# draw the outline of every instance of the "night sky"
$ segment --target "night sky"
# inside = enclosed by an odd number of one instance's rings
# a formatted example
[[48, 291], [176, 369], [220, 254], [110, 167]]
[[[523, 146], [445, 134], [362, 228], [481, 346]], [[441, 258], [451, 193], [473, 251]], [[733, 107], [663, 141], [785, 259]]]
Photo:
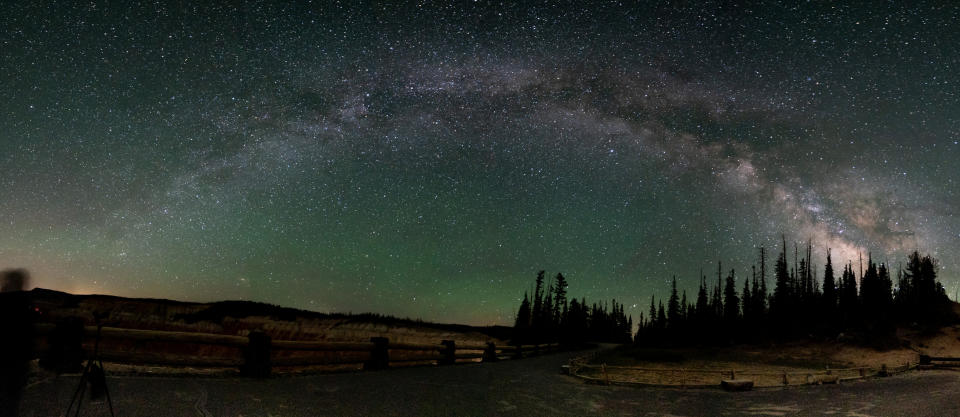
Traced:
[[940, 259], [940, 277], [952, 297], [960, 285], [960, 25], [960, 7], [954, 2], [885, 2], [855, 9], [852, 2], [752, 2], [764, 5], [736, 6], [729, 2], [675, 2], [684, 6], [508, 6], [487, 2], [338, 4], [326, 1], [293, 6], [264, 2], [211, 6], [203, 2], [99, 2], [7, 1], [0, 8], [0, 267], [28, 267], [35, 286], [75, 292], [192, 300], [249, 299], [320, 311], [383, 313], [446, 322], [511, 324], [518, 304], [540, 269], [568, 276], [570, 295], [595, 300], [617, 298], [635, 318], [648, 307], [650, 295], [666, 296], [674, 273], [682, 289], [695, 290], [700, 268], [714, 278], [717, 259], [746, 277], [761, 245], [777, 254], [782, 232], [790, 245], [812, 239], [819, 275], [829, 247], [837, 264], [856, 259], [859, 251], [896, 266], [914, 248]]

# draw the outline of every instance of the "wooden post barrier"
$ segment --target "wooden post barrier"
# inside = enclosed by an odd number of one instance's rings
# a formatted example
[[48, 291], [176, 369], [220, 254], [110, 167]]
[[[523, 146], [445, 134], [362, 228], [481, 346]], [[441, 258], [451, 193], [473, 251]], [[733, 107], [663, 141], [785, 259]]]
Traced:
[[440, 351], [440, 358], [438, 362], [439, 365], [451, 365], [456, 363], [456, 348], [455, 341], [451, 340], [442, 340], [441, 343], [443, 346]]
[[53, 331], [49, 336], [49, 351], [41, 359], [39, 363], [43, 368], [60, 373], [74, 373], [83, 371], [82, 362], [84, 358], [84, 352], [82, 346], [82, 342], [85, 332], [83, 320], [76, 317], [69, 317], [59, 321]]
[[387, 369], [389, 366], [389, 339], [384, 337], [372, 337], [370, 340], [374, 345], [370, 353], [370, 358], [364, 363], [363, 370], [378, 370]]
[[488, 342], [484, 351], [484, 353], [482, 358], [482, 362], [495, 362], [499, 360], [497, 354], [496, 345], [492, 342]]
[[514, 353], [512, 356], [513, 359], [522, 359], [523, 357], [523, 349], [521, 344], [517, 344], [515, 347]]
[[260, 378], [265, 378], [270, 376], [272, 366], [270, 358], [271, 344], [271, 337], [262, 331], [256, 330], [250, 332], [248, 336], [249, 344], [243, 348], [244, 363], [240, 368], [241, 374], [245, 376]]

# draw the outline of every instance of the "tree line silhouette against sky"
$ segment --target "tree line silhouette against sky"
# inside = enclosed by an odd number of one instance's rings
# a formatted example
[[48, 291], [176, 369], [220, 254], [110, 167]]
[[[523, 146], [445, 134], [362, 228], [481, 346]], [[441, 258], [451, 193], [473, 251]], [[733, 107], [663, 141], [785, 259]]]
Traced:
[[[938, 262], [932, 257], [915, 251], [908, 256], [906, 264], [897, 266], [894, 273], [887, 264], [874, 262], [871, 256], [836, 266], [828, 249], [821, 279], [812, 261], [812, 243], [802, 250], [795, 245], [791, 265], [785, 240], [770, 272], [766, 248], [759, 248], [758, 265], [752, 266], [748, 277], [738, 278], [735, 269], [725, 271], [718, 261], [716, 283], [711, 286], [702, 271], [695, 299], [689, 298], [686, 291], [678, 292], [675, 275], [671, 292], [666, 302], [651, 295], [649, 310], [639, 316], [637, 331], [633, 333], [633, 317], [625, 315], [623, 305], [614, 300], [609, 304], [588, 304], [585, 299], [568, 299], [566, 278], [559, 272], [551, 283], [545, 282], [545, 271], [538, 272], [533, 295], [525, 293], [517, 314], [515, 325], [515, 343], [553, 342], [578, 343], [589, 341], [625, 343], [631, 340], [640, 345], [706, 345], [817, 337], [835, 338], [839, 336], [859, 342], [880, 345], [895, 342], [894, 334], [897, 324], [935, 327], [956, 319], [944, 287], [937, 278]], [[768, 287], [768, 274], [772, 280], [772, 288]]]

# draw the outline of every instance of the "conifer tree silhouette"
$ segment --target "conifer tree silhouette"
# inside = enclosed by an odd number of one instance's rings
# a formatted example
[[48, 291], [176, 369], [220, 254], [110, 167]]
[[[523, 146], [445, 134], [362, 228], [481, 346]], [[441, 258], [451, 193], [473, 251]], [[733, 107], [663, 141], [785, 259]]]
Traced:
[[[752, 296], [750, 285], [751, 280], [747, 279], [744, 279], [744, 285], [740, 299], [741, 300], [742, 320], [744, 324], [749, 325], [753, 319], [752, 312], [753, 294]], [[756, 277], [755, 265], [752, 269], [752, 279], [755, 283]]]
[[514, 340], [522, 343], [526, 341], [526, 337], [529, 335], [529, 331], [531, 324], [531, 311], [529, 299], [527, 293], [525, 293], [517, 314], [514, 327]]
[[701, 279], [696, 304], [696, 317], [698, 328], [699, 326], [701, 331], [706, 324], [710, 317], [710, 308], [708, 304], [707, 291], [705, 280], [705, 276], [703, 276], [701, 271]]
[[835, 311], [837, 302], [837, 291], [835, 278], [833, 269], [831, 253], [828, 249], [826, 263], [824, 268], [823, 289], [822, 293], [823, 299], [824, 312], [828, 315], [830, 315]]
[[779, 326], [791, 326], [788, 319], [793, 308], [794, 291], [794, 285], [788, 271], [786, 249], [786, 242], [784, 237], [782, 251], [776, 262], [774, 271], [775, 277], [775, 285], [773, 298], [770, 308], [773, 319]]
[[533, 301], [533, 307], [531, 313], [531, 321], [532, 333], [535, 339], [539, 339], [545, 327], [545, 323], [543, 321], [544, 314], [543, 313], [544, 306], [543, 301], [543, 284], [545, 272], [544, 270], [540, 270], [537, 275]]
[[679, 327], [680, 319], [680, 303], [676, 283], [676, 276], [673, 276], [672, 288], [670, 297], [668, 301], [667, 317], [668, 327], [674, 329]]
[[566, 297], [567, 293], [567, 283], [565, 278], [562, 273], [558, 273], [555, 278], [555, 285], [554, 289], [555, 295], [554, 302], [554, 306], [552, 306], [553, 314], [553, 322], [558, 325], [562, 322], [563, 315], [566, 313], [567, 307], [567, 301]]
[[735, 288], [735, 272], [732, 268], [728, 276], [727, 276], [724, 288], [723, 314], [723, 318], [729, 328], [731, 327], [738, 321], [740, 313], [740, 301]]

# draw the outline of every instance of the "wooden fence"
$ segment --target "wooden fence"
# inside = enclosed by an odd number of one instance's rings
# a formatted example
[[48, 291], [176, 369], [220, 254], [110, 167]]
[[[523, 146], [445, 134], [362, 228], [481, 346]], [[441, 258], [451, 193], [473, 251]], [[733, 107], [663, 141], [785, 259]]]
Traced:
[[946, 367], [953, 368], [960, 367], [960, 357], [938, 357], [921, 354], [919, 361], [920, 365], [926, 369], [930, 369], [940, 367]]
[[[242, 374], [252, 376], [268, 376], [275, 367], [331, 366], [354, 365], [367, 371], [399, 366], [422, 365], [446, 365], [471, 361], [489, 362], [504, 359], [514, 359], [556, 351], [561, 347], [557, 344], [510, 346], [498, 346], [492, 342], [481, 344], [458, 343], [452, 340], [443, 340], [436, 344], [391, 343], [388, 338], [374, 337], [368, 342], [340, 342], [273, 340], [263, 332], [253, 331], [247, 336], [102, 327], [99, 355], [103, 361], [126, 364], [148, 365], [239, 368]], [[35, 325], [37, 352], [41, 360], [59, 369], [77, 369], [81, 359], [91, 354], [97, 326], [84, 326], [81, 322]], [[163, 349], [119, 349], [114, 346], [141, 346], [148, 343], [163, 344]], [[199, 351], [207, 353], [190, 354]]]

